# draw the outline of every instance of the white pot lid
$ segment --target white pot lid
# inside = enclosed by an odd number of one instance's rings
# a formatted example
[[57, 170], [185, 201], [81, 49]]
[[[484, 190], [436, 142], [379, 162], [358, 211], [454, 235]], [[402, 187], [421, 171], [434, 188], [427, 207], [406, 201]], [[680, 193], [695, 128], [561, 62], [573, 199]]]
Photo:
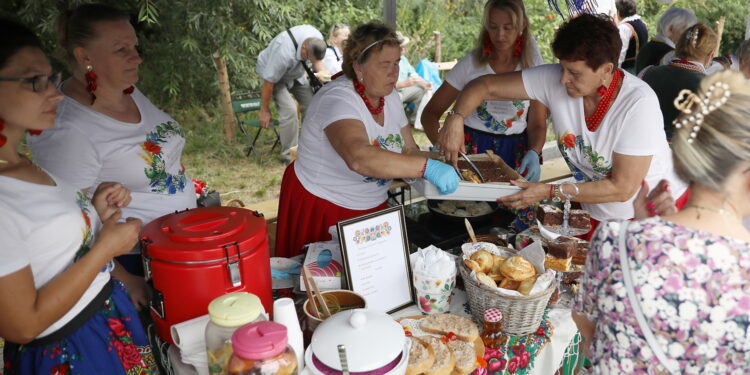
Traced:
[[340, 312], [323, 321], [313, 333], [311, 344], [312, 351], [319, 360], [331, 368], [341, 370], [338, 349], [338, 345], [345, 345], [347, 359], [350, 372], [363, 372], [375, 370], [389, 364], [403, 351], [406, 340], [405, 333], [401, 325], [391, 318], [388, 314], [365, 309], [354, 309]]

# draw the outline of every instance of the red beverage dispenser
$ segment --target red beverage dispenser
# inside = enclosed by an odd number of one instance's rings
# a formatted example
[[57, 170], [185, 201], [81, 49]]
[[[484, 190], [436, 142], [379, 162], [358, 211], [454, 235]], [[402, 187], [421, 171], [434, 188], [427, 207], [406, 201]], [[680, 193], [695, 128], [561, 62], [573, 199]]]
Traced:
[[151, 222], [143, 228], [140, 235], [146, 281], [153, 293], [150, 308], [159, 337], [173, 345], [169, 328], [173, 325], [206, 314], [208, 304], [215, 298], [230, 292], [249, 292], [259, 297], [266, 311], [271, 313], [273, 303], [272, 295], [270, 263], [266, 223], [264, 217], [259, 213], [242, 208], [228, 207], [202, 207], [163, 216]]

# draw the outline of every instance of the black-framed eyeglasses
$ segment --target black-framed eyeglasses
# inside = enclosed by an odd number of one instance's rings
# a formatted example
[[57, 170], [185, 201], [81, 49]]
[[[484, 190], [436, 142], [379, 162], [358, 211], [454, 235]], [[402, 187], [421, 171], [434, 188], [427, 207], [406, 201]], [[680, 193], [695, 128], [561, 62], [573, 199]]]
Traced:
[[0, 81], [19, 81], [24, 83], [28, 83], [32, 84], [32, 88], [34, 92], [42, 92], [47, 89], [51, 82], [55, 87], [60, 83], [61, 77], [61, 73], [56, 73], [52, 75], [38, 75], [31, 77], [14, 78], [8, 77], [0, 77]]

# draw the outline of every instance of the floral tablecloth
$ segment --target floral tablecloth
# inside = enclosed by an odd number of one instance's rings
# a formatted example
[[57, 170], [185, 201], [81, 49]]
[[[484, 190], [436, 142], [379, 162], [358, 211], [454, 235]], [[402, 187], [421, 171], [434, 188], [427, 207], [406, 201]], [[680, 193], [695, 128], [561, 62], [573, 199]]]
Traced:
[[[542, 323], [536, 332], [525, 336], [511, 336], [504, 346], [497, 349], [485, 348], [485, 357], [480, 361], [480, 365], [472, 375], [503, 375], [507, 374], [528, 375], [549, 375], [557, 373], [559, 369], [561, 374], [572, 374], [577, 360], [577, 330], [569, 309], [548, 309], [544, 314]], [[449, 312], [471, 317], [465, 291], [456, 287], [453, 292]], [[392, 314], [393, 318], [422, 315], [421, 311], [414, 305]]]

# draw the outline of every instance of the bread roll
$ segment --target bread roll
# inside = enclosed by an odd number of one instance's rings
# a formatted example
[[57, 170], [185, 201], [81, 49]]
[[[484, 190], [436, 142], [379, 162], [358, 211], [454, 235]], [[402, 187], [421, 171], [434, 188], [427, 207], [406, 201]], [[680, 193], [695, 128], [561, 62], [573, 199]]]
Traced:
[[517, 290], [519, 292], [524, 295], [529, 295], [529, 294], [533, 287], [538, 277], [539, 276], [534, 276], [532, 277], [527, 279], [521, 282]]
[[494, 262], [493, 255], [489, 252], [485, 250], [480, 250], [475, 252], [471, 255], [470, 259], [477, 262], [481, 268], [481, 272], [488, 273], [492, 270], [493, 264]]
[[493, 255], [493, 265], [492, 269], [490, 273], [495, 274], [500, 274], [500, 267], [504, 261], [507, 259], [501, 256]]
[[480, 266], [476, 261], [470, 259], [466, 259], [465, 258], [464, 263], [469, 270], [474, 271], [478, 273], [482, 272], [482, 268]]
[[498, 286], [497, 285], [494, 279], [488, 275], [482, 272], [477, 272], [476, 275], [478, 281], [486, 285], [494, 288]]
[[516, 281], [523, 281], [535, 275], [536, 271], [533, 265], [527, 260], [520, 256], [512, 256], [500, 265], [500, 272], [508, 279]]
[[508, 278], [504, 278], [498, 285], [498, 287], [505, 289], [512, 290], [517, 290], [521, 283], [522, 282], [518, 281], [512, 280]]
[[455, 366], [452, 375], [466, 375], [472, 372], [476, 367], [476, 351], [473, 344], [469, 342], [461, 340], [456, 340], [452, 341], [448, 341], [447, 346], [452, 352], [456, 360]]

